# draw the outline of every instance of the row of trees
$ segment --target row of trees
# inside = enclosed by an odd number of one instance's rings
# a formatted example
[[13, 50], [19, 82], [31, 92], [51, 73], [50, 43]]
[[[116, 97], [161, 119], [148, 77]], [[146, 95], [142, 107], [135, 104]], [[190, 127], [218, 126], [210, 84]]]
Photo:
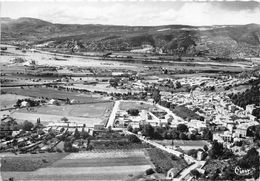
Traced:
[[203, 139], [208, 140], [212, 140], [213, 136], [212, 132], [208, 129], [205, 129], [202, 134], [202, 135], [198, 133], [188, 133], [188, 127], [184, 124], [179, 124], [177, 127], [177, 129], [173, 129], [168, 127], [162, 128], [164, 127], [153, 127], [149, 124], [142, 125], [140, 125], [140, 129], [133, 129], [131, 125], [128, 126], [128, 131], [132, 132], [137, 134], [140, 130], [142, 134], [142, 135], [154, 139], [172, 139], [191, 140], [199, 140]]

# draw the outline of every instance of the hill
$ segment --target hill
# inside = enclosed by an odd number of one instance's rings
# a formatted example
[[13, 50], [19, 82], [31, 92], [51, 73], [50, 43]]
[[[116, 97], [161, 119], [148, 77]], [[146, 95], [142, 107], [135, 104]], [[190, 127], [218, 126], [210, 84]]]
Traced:
[[236, 57], [259, 56], [260, 52], [260, 25], [255, 24], [241, 25], [211, 26], [203, 26], [199, 27], [184, 25], [147, 26], [124, 26], [102, 25], [96, 25], [90, 24], [86, 25], [70, 24], [56, 24], [33, 18], [21, 18], [17, 19], [1, 18], [2, 25], [1, 28], [1, 38], [3, 42], [11, 43], [16, 42], [25, 42], [34, 45], [43, 45], [49, 48], [61, 50], [92, 51], [129, 51], [137, 49], [142, 49], [148, 45], [152, 47], [152, 51], [156, 52], [181, 55], [203, 55], [229, 57]]

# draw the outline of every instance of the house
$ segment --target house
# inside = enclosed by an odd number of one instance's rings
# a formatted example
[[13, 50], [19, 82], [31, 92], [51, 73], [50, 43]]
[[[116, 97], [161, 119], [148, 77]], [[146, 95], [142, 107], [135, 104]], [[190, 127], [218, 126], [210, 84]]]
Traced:
[[177, 168], [171, 168], [167, 173], [166, 179], [173, 179], [177, 174], [179, 172]]
[[54, 105], [58, 105], [58, 101], [54, 99], [51, 99], [49, 102], [49, 104]]
[[246, 111], [247, 113], [252, 114], [253, 110], [255, 109], [255, 105], [253, 104], [249, 105], [246, 106]]
[[29, 103], [27, 101], [22, 101], [21, 104], [20, 108], [21, 107], [29, 107]]
[[94, 130], [97, 131], [104, 130], [105, 128], [103, 124], [97, 124], [95, 125], [94, 126]]

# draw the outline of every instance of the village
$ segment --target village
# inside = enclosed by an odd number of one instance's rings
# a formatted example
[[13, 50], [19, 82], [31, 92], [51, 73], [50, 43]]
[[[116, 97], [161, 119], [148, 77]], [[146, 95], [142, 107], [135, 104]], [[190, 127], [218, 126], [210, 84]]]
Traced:
[[[164, 65], [143, 65], [136, 68], [127, 65], [116, 67], [114, 61], [101, 62], [99, 66], [75, 66], [65, 60], [74, 57], [55, 54], [40, 54], [36, 51], [30, 52], [26, 51], [27, 58], [8, 57], [1, 73], [1, 138], [0, 151], [3, 155], [34, 155], [38, 157], [47, 154], [68, 155], [63, 158], [67, 159], [71, 154], [98, 154], [110, 152], [116, 153], [128, 149], [130, 155], [137, 151], [148, 152], [151, 164], [144, 160], [141, 165], [146, 173], [141, 177], [157, 177], [171, 180], [212, 179], [227, 179], [231, 171], [226, 168], [228, 164], [237, 170], [232, 172], [237, 179], [253, 177], [258, 178], [260, 172], [249, 166], [241, 166], [240, 162], [244, 161], [250, 151], [259, 150], [259, 71], [245, 71], [241, 73], [227, 72], [222, 72], [210, 74], [202, 70], [194, 71], [168, 67]], [[41, 60], [35, 61], [30, 57], [42, 55], [42, 59], [51, 61], [47, 64], [42, 64]], [[37, 179], [38, 175], [29, 178], [25, 173], [23, 179]], [[6, 172], [5, 178], [13, 178], [10, 172]], [[165, 155], [164, 161], [158, 159], [158, 155]], [[223, 164], [218, 167], [216, 159], [220, 159]], [[250, 100], [245, 100], [240, 97], [248, 97], [250, 93]], [[7, 48], [13, 51], [22, 51], [19, 49]], [[58, 67], [56, 62], [61, 62]], [[8, 171], [12, 168], [4, 168]], [[36, 171], [35, 174], [43, 174]]]

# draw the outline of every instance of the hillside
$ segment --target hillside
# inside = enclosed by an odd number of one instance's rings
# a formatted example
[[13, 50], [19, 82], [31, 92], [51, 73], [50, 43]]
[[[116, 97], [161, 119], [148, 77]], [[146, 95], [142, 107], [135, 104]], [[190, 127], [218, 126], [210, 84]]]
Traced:
[[228, 57], [236, 57], [259, 56], [260, 52], [260, 25], [254, 24], [243, 25], [213, 26], [196, 27], [192, 26], [182, 25], [150, 26], [123, 26], [101, 25], [55, 24], [38, 19], [28, 18], [11, 19], [9, 18], [1, 18], [1, 38], [3, 42], [11, 43], [23, 41], [33, 45], [43, 45], [48, 48], [57, 49], [63, 51], [69, 50], [78, 51], [130, 51], [136, 49], [141, 49], [148, 45], [152, 47], [152, 51], [155, 52], [183, 55], [204, 55]]

